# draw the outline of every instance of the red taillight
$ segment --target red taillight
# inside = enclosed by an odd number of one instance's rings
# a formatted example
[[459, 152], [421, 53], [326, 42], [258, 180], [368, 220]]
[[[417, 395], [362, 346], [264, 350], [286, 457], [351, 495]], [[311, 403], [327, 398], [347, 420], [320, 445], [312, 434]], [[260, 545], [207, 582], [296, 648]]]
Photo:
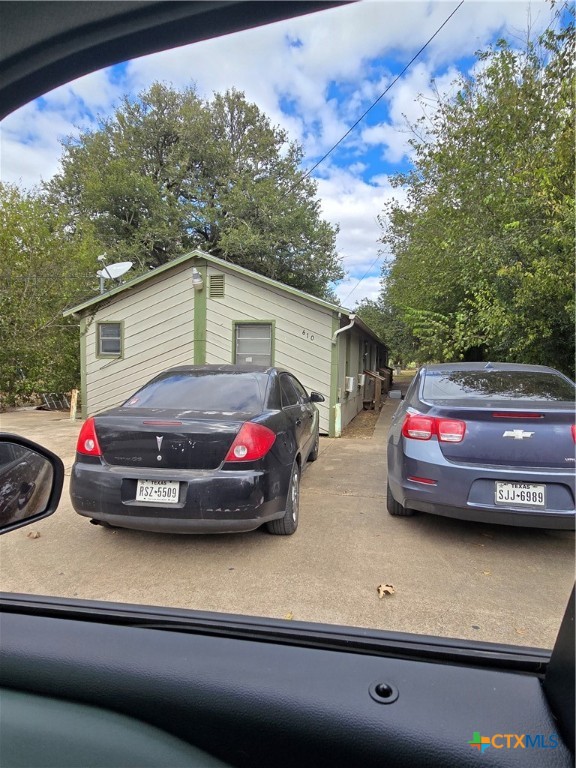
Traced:
[[434, 418], [408, 414], [403, 425], [402, 432], [403, 436], [413, 439], [424, 440], [429, 440], [434, 433]]
[[572, 425], [571, 427], [572, 435], [574, 443], [576, 443], [576, 425]]
[[408, 414], [402, 428], [402, 435], [407, 438], [419, 440], [428, 440], [435, 435], [440, 442], [450, 442], [454, 443], [461, 442], [464, 437], [466, 429], [466, 422], [459, 420], [445, 419], [436, 417], [424, 416], [417, 414]]
[[276, 437], [275, 433], [271, 430], [263, 425], [248, 422], [243, 425], [231, 446], [225, 459], [225, 462], [243, 462], [254, 461], [263, 458], [271, 448], [275, 441]]
[[76, 449], [78, 453], [85, 455], [98, 457], [102, 455], [98, 441], [93, 417], [89, 417], [85, 422], [82, 427], [79, 435]]
[[443, 442], [461, 442], [464, 436], [466, 429], [466, 422], [458, 420], [436, 419], [438, 439]]

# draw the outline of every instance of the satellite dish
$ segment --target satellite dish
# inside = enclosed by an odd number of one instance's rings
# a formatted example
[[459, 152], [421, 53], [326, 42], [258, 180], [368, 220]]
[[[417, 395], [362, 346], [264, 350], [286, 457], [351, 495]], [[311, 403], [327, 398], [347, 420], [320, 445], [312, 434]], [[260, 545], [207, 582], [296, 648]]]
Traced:
[[133, 265], [133, 262], [121, 262], [104, 266], [103, 269], [97, 271], [97, 276], [104, 279], [116, 279], [120, 277], [130, 270]]

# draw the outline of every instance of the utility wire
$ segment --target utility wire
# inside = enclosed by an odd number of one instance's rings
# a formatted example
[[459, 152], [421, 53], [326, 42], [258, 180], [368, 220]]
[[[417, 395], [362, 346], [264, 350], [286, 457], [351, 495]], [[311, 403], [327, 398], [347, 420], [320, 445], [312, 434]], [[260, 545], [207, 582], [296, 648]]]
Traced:
[[346, 296], [342, 301], [342, 306], [347, 301], [350, 296], [354, 293], [360, 284], [370, 273], [378, 261], [382, 258], [383, 254], [379, 254], [364, 275], [358, 280], [356, 284], [352, 289]]
[[395, 84], [400, 79], [446, 25], [465, 2], [461, 0], [457, 7], [453, 10], [440, 26], [421, 48], [417, 52], [403, 69], [371, 105], [333, 146], [329, 150], [325, 155], [302, 176], [301, 181], [305, 179], [322, 163], [326, 160], [329, 156], [348, 136], [359, 124], [389, 91]]
[[[340, 145], [390, 90], [395, 84], [408, 70], [412, 65], [457, 12], [463, 4], [465, 0], [462, 0], [432, 35], [405, 66], [402, 70], [387, 87], [369, 107], [334, 145], [329, 150], [323, 157], [302, 176], [301, 181], [309, 177], [316, 168], [329, 157], [332, 152]], [[382, 258], [382, 254], [379, 254], [366, 272], [342, 301], [343, 305], [356, 290], [361, 283], [370, 273], [378, 261]]]

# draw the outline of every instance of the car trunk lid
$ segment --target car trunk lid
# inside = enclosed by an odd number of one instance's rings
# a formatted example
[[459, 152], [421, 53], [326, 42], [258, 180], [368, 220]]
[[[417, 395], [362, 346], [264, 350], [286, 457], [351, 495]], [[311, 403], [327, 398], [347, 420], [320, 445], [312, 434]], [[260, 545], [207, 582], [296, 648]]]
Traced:
[[127, 415], [124, 409], [120, 408], [95, 418], [95, 427], [104, 460], [111, 465], [132, 467], [209, 470], [221, 465], [243, 423], [248, 419], [249, 415], [240, 413], [196, 412], [154, 412], [131, 409]]
[[466, 427], [464, 437], [460, 442], [446, 442], [439, 440], [439, 445], [443, 454], [448, 460], [473, 464], [498, 465], [529, 468], [564, 467], [574, 466], [574, 441], [572, 429], [574, 422], [574, 410], [568, 403], [540, 404], [536, 408], [534, 403], [515, 403], [512, 408], [509, 401], [488, 403], [485, 407], [472, 409], [460, 407], [433, 408], [435, 417], [465, 421]]

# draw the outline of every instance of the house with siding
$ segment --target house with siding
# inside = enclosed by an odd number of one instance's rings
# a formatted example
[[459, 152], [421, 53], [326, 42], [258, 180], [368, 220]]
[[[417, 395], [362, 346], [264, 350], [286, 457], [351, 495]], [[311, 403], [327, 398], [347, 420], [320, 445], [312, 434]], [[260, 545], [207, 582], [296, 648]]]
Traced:
[[245, 363], [271, 365], [290, 370], [308, 390], [321, 392], [327, 400], [319, 405], [321, 433], [337, 437], [343, 428], [362, 408], [374, 380], [365, 376], [364, 371], [376, 371], [387, 364], [387, 350], [381, 340], [350, 311], [203, 252], [194, 251], [67, 310], [64, 315], [79, 318], [81, 341], [81, 402], [84, 417], [118, 405], [156, 374], [176, 365]]

